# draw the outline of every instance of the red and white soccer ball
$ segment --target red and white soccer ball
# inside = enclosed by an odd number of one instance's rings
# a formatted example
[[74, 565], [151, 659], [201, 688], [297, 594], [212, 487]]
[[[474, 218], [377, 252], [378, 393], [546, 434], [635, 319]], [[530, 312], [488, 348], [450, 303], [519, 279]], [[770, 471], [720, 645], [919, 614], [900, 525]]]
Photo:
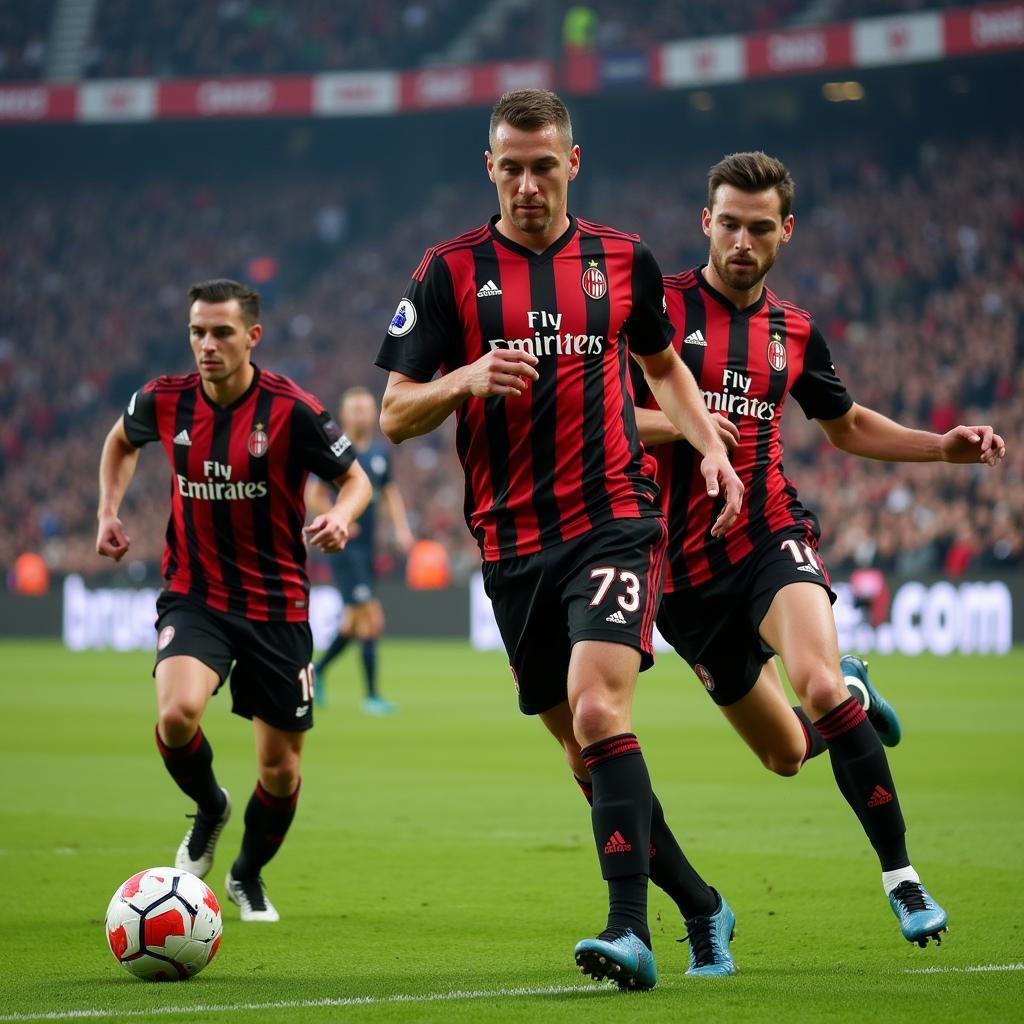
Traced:
[[219, 903], [214, 893], [201, 879], [186, 871], [167, 867], [156, 867], [136, 873], [121, 885], [114, 894], [106, 912], [105, 931], [109, 947], [115, 958], [135, 977], [157, 981], [185, 980], [200, 972], [215, 956], [220, 944], [223, 927]]

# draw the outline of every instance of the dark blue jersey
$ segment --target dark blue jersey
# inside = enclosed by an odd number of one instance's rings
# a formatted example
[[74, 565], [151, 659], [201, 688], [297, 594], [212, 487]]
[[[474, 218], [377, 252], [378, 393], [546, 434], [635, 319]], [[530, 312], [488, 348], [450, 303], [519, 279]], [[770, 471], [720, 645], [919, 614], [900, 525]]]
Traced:
[[353, 444], [356, 460], [363, 469], [370, 480], [373, 490], [372, 498], [366, 509], [358, 521], [359, 529], [358, 535], [351, 539], [346, 546], [346, 550], [359, 549], [372, 553], [375, 549], [376, 537], [376, 516], [378, 499], [382, 488], [391, 482], [391, 457], [389, 449], [379, 441], [375, 440], [364, 450], [357, 450]]

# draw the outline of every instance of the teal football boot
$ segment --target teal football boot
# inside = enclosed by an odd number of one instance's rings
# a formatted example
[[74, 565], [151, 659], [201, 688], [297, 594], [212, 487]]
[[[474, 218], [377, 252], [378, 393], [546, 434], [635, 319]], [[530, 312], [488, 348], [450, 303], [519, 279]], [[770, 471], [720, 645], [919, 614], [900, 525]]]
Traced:
[[737, 968], [730, 952], [729, 945], [735, 935], [735, 916], [731, 908], [722, 895], [716, 892], [719, 903], [714, 915], [686, 918], [687, 935], [678, 942], [689, 942], [689, 965], [686, 975], [709, 976], [728, 976], [737, 974]]
[[841, 670], [848, 687], [860, 687], [867, 699], [865, 703], [867, 716], [884, 746], [895, 747], [900, 741], [902, 733], [900, 723], [895, 711], [879, 693], [870, 680], [867, 669], [868, 663], [857, 656], [848, 654], [841, 657], [840, 662]]
[[916, 943], [923, 948], [927, 946], [929, 938], [933, 938], [937, 944], [941, 944], [941, 933], [947, 930], [947, 914], [934, 900], [920, 883], [907, 880], [901, 883], [888, 894], [889, 901], [894, 913], [899, 920], [902, 933], [907, 942]]
[[631, 929], [616, 938], [607, 940], [599, 938], [581, 940], [575, 947], [574, 956], [581, 972], [596, 980], [609, 979], [616, 982], [621, 990], [639, 991], [653, 989], [657, 980], [657, 972], [652, 951]]

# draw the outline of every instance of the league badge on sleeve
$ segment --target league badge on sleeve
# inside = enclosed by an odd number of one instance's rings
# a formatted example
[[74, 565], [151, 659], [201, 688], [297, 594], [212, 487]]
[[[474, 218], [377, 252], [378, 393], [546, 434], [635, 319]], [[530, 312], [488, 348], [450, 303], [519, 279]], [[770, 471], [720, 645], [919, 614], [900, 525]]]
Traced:
[[776, 372], [780, 372], [785, 369], [787, 362], [786, 349], [781, 339], [781, 335], [776, 331], [772, 336], [767, 349], [767, 358], [770, 365]]
[[417, 315], [415, 307], [409, 299], [403, 298], [399, 304], [388, 328], [388, 333], [395, 337], [401, 337], [409, 333], [416, 323]]

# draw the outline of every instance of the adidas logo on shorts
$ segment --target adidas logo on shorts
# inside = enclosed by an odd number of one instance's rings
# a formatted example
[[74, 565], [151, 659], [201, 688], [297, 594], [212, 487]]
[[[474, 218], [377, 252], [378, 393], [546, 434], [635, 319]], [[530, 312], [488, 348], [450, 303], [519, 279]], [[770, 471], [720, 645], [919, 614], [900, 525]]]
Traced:
[[621, 611], [617, 610], [606, 617], [606, 621], [617, 624], [627, 624], [627, 620]]

